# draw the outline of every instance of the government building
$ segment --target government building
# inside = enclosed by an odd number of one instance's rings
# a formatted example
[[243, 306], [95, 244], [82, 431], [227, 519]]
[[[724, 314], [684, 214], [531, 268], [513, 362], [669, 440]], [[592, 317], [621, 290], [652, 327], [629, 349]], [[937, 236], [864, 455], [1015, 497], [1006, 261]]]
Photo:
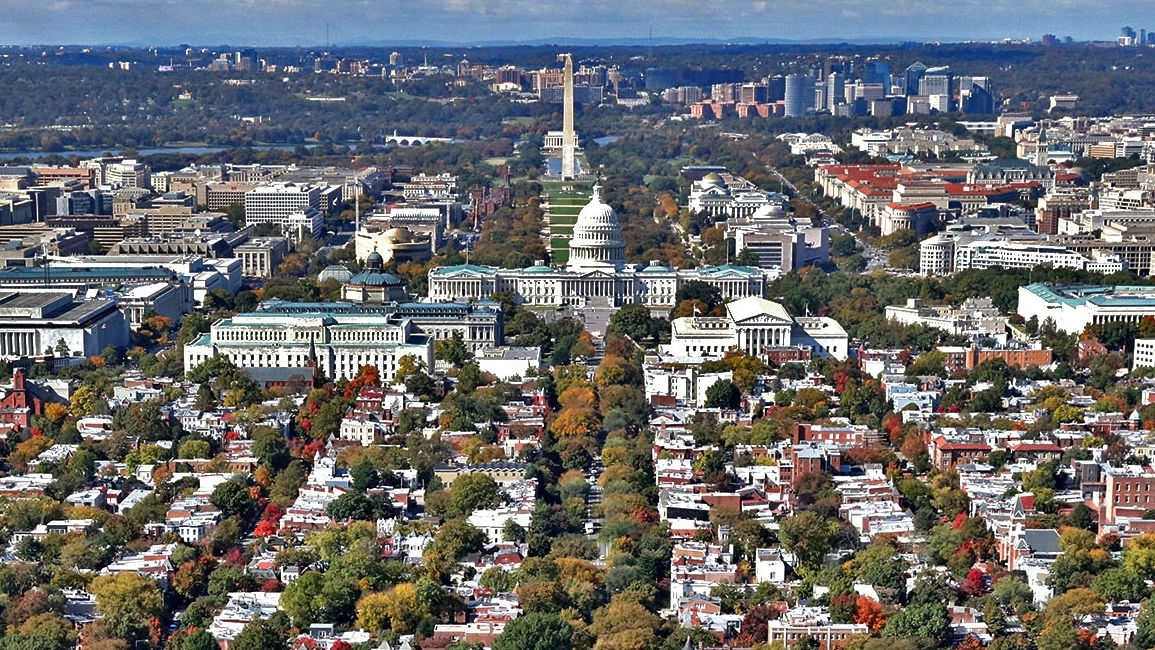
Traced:
[[7, 359], [38, 356], [46, 354], [61, 357], [90, 357], [99, 354], [106, 347], [126, 348], [129, 342], [129, 326], [116, 302], [112, 300], [75, 300], [70, 292], [0, 291], [0, 357]]
[[1054, 324], [1057, 331], [1068, 334], [1082, 333], [1087, 326], [1119, 322], [1137, 324], [1146, 316], [1155, 316], [1155, 287], [1142, 286], [1055, 285], [1044, 283], [1035, 283], [1019, 287], [1017, 313], [1026, 320], [1036, 318], [1039, 325], [1050, 319]]
[[674, 319], [671, 325], [672, 332], [671, 343], [662, 350], [675, 358], [704, 360], [721, 359], [729, 350], [737, 350], [746, 355], [766, 359], [780, 356], [769, 353], [796, 349], [814, 356], [845, 360], [850, 352], [847, 332], [834, 319], [813, 316], [791, 317], [781, 304], [755, 296], [751, 296], [725, 304], [726, 315], [719, 317], [692, 316]]
[[391, 378], [397, 370], [402, 357], [410, 355], [422, 361], [427, 369], [433, 367], [434, 338], [419, 332], [418, 326], [410, 319], [395, 320], [390, 314], [365, 311], [347, 303], [287, 303], [269, 301], [253, 312], [222, 319], [213, 324], [210, 332], [184, 347], [185, 368], [191, 370], [213, 356], [224, 355], [239, 368], [313, 368], [332, 379], [353, 379], [364, 365], [377, 366], [383, 378]]
[[564, 270], [540, 264], [523, 269], [504, 269], [469, 264], [434, 268], [429, 271], [429, 300], [433, 302], [459, 302], [487, 299], [497, 292], [508, 292], [518, 304], [535, 307], [610, 308], [637, 303], [656, 309], [669, 309], [675, 306], [677, 290], [690, 281], [701, 281], [718, 288], [725, 300], [763, 295], [769, 281], [778, 276], [777, 272], [751, 267], [728, 265], [679, 270], [652, 262], [647, 266], [627, 265], [625, 258], [625, 246], [617, 216], [613, 209], [602, 201], [595, 188], [594, 196], [580, 212], [569, 243], [569, 258]]

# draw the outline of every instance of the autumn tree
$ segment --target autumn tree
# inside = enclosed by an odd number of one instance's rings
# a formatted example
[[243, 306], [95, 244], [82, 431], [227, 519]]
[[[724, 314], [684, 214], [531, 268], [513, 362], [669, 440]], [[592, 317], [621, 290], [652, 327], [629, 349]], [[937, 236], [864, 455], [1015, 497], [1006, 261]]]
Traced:
[[413, 632], [426, 611], [419, 600], [414, 583], [401, 583], [386, 592], [367, 595], [356, 604], [357, 625], [367, 630], [375, 630], [390, 629], [400, 634], [408, 634]]
[[593, 622], [589, 629], [596, 639], [594, 650], [643, 650], [656, 640], [656, 634], [661, 621], [643, 605], [630, 597], [626, 592], [615, 596], [609, 604], [599, 609], [594, 613]]
[[886, 619], [884, 610], [879, 602], [866, 596], [859, 596], [856, 601], [855, 606], [854, 622], [868, 626], [872, 632], [879, 632], [886, 624]]
[[563, 409], [551, 423], [550, 428], [554, 435], [559, 438], [570, 438], [595, 435], [601, 428], [601, 422], [596, 412], [591, 409], [575, 409]]
[[376, 366], [370, 365], [363, 365], [359, 370], [357, 374], [345, 387], [344, 394], [344, 399], [355, 399], [363, 387], [378, 387], [381, 385], [380, 372]]
[[130, 572], [119, 572], [114, 574], [97, 576], [90, 584], [89, 591], [95, 595], [97, 610], [102, 616], [105, 623], [119, 636], [126, 639], [140, 639], [147, 638], [152, 625], [163, 616], [165, 611], [163, 595], [157, 583], [136, 573]]

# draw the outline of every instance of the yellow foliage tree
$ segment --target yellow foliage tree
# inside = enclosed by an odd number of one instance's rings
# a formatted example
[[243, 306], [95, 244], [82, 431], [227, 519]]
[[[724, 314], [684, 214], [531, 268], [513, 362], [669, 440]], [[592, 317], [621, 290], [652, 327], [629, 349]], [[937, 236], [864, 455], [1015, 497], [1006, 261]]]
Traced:
[[643, 650], [655, 643], [655, 634], [661, 623], [660, 619], [641, 604], [616, 596], [611, 602], [594, 613], [593, 622], [589, 629], [597, 639], [593, 650]]
[[33, 436], [27, 440], [18, 444], [13, 452], [9, 455], [9, 462], [22, 471], [28, 472], [30, 463], [53, 444], [53, 440], [45, 436]]
[[97, 410], [98, 398], [88, 385], [82, 385], [73, 392], [70, 398], [70, 404], [71, 412], [74, 417], [78, 418], [93, 414]]
[[391, 629], [400, 634], [407, 634], [412, 633], [423, 616], [425, 611], [418, 598], [414, 583], [402, 583], [385, 593], [383, 608], [390, 621]]
[[96, 597], [96, 609], [103, 617], [104, 622], [119, 636], [129, 639], [141, 630], [150, 628], [165, 612], [164, 599], [160, 589], [156, 582], [133, 572], [121, 572], [111, 575], [101, 575], [92, 580], [88, 590]]
[[600, 430], [601, 422], [596, 413], [591, 409], [564, 409], [551, 424], [551, 430], [557, 438], [585, 436], [592, 436]]
[[558, 401], [563, 409], [593, 409], [597, 408], [597, 399], [596, 394], [593, 389], [587, 386], [574, 386], [567, 389], [558, 396]]
[[359, 600], [356, 605], [356, 623], [359, 628], [372, 632], [376, 632], [387, 628], [390, 621], [387, 605], [389, 599], [385, 593], [370, 593]]

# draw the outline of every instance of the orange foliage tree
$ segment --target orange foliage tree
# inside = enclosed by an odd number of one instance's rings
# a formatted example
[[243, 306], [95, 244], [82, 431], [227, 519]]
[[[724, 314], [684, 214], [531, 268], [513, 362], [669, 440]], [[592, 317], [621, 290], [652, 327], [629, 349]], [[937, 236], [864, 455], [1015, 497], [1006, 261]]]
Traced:
[[856, 623], [866, 625], [871, 631], [876, 632], [882, 629], [886, 623], [886, 618], [882, 605], [876, 601], [866, 596], [859, 596], [856, 602], [856, 608], [854, 619]]

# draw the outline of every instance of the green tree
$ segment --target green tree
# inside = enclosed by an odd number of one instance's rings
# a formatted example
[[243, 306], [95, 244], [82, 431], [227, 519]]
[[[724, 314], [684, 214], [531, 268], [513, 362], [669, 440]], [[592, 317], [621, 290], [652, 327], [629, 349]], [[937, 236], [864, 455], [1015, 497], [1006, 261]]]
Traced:
[[242, 629], [230, 646], [231, 650], [284, 650], [288, 642], [288, 637], [284, 632], [276, 628], [270, 621], [255, 618]]
[[464, 343], [462, 335], [460, 331], [453, 331], [451, 338], [439, 340], [435, 342], [435, 359], [447, 362], [454, 366], [459, 368], [463, 366], [470, 356], [469, 352]]
[[1155, 599], [1150, 598], [1142, 602], [1136, 621], [1137, 629], [1135, 634], [1132, 639], [1132, 645], [1141, 650], [1148, 650], [1155, 646]]
[[471, 394], [480, 386], [484, 383], [484, 377], [477, 363], [473, 362], [467, 362], [461, 369], [457, 377], [456, 389], [460, 392], [467, 395]]
[[1145, 581], [1127, 567], [1114, 567], [1101, 572], [1094, 579], [1091, 585], [1093, 591], [1108, 601], [1119, 601], [1140, 602], [1148, 593]]
[[826, 519], [812, 510], [808, 510], [784, 519], [780, 522], [779, 539], [783, 547], [796, 556], [799, 567], [810, 570], [817, 570], [827, 552], [831, 549], [834, 536], [838, 527], [837, 523]]
[[649, 307], [642, 304], [629, 304], [616, 311], [611, 317], [607, 327], [607, 333], [627, 336], [635, 342], [641, 344], [656, 337], [661, 322], [656, 319], [652, 318]]
[[486, 541], [485, 533], [474, 526], [462, 520], [452, 520], [442, 525], [431, 543], [427, 548], [425, 553], [427, 557], [431, 554], [438, 554], [454, 560], [459, 559], [470, 553], [479, 551], [483, 548]]
[[705, 408], [711, 408], [736, 409], [740, 406], [741, 400], [741, 393], [732, 381], [723, 379], [716, 382], [709, 387], [706, 392], [706, 399]]
[[291, 462], [292, 458], [283, 434], [274, 427], [257, 427], [254, 432], [254, 439], [252, 447], [253, 455], [260, 460], [262, 464], [274, 473], [283, 470]]
[[573, 627], [558, 614], [533, 612], [519, 616], [507, 624], [503, 632], [493, 643], [493, 650], [537, 650], [541, 649], [560, 650], [568, 650], [572, 649]]
[[500, 504], [500, 488], [490, 475], [482, 473], [463, 474], [456, 478], [450, 486], [443, 513], [446, 518], [450, 519], [467, 516], [476, 510], [495, 507]]
[[256, 507], [256, 503], [249, 490], [246, 477], [236, 475], [216, 487], [210, 496], [210, 501], [226, 518], [236, 515], [247, 517], [252, 515]]
[[883, 636], [925, 639], [931, 646], [944, 647], [949, 643], [951, 636], [951, 620], [945, 604], [941, 601], [908, 607], [901, 610], [888, 621], [882, 632]]
[[168, 415], [162, 411], [163, 406], [160, 400], [152, 400], [130, 405], [117, 411], [114, 417], [114, 426], [132, 437], [147, 441], [171, 440], [173, 436], [173, 427], [170, 425]]
[[375, 506], [372, 500], [363, 492], [351, 489], [326, 506], [326, 513], [336, 521], [344, 521], [359, 520], [368, 521], [375, 520]]
[[307, 572], [286, 586], [280, 600], [280, 606], [298, 627], [306, 627], [312, 623], [320, 620], [320, 611], [323, 605], [320, 601], [325, 582], [324, 576], [317, 572]]
[[189, 459], [206, 459], [211, 457], [211, 445], [208, 441], [202, 440], [189, 440], [181, 444], [178, 454], [178, 458]]

